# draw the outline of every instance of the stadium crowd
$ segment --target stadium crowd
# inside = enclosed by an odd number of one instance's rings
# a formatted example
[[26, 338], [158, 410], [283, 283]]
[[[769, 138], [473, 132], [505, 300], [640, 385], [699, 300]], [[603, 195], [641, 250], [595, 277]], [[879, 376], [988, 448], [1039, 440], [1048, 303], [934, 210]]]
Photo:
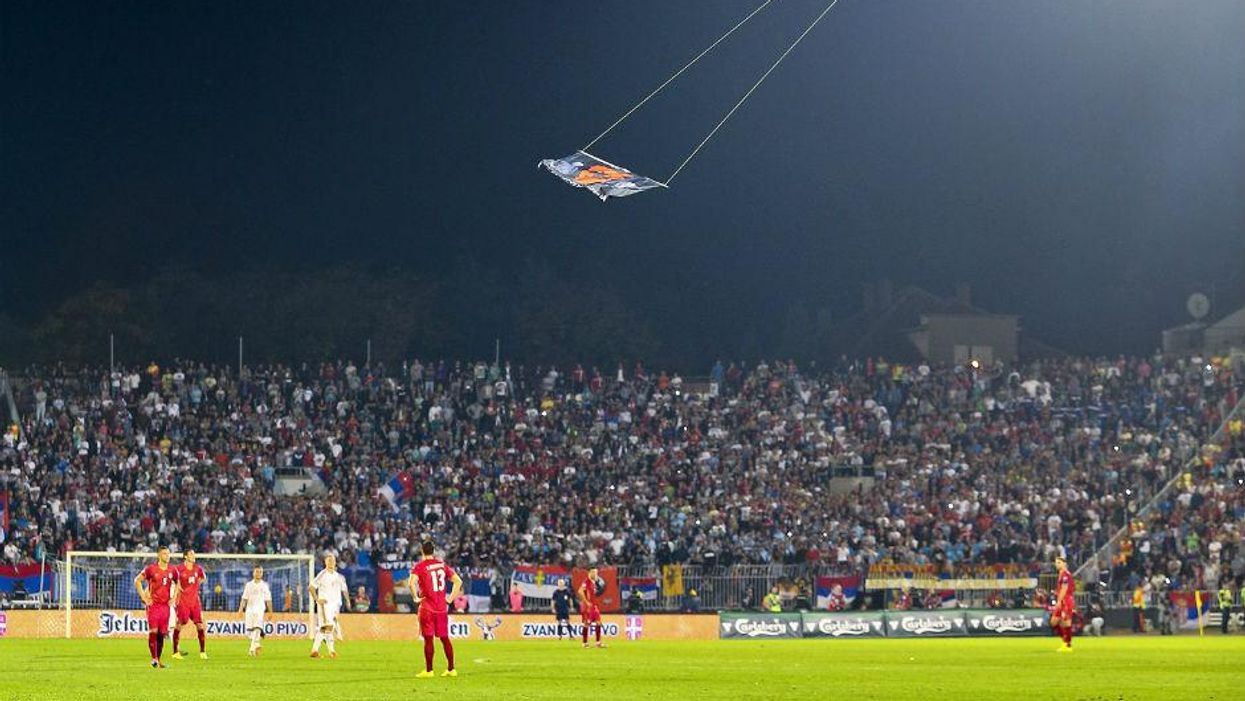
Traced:
[[[0, 491], [8, 492], [10, 525], [2, 555], [7, 562], [52, 557], [66, 549], [149, 549], [159, 542], [209, 552], [336, 551], [347, 563], [410, 555], [423, 532], [448, 545], [450, 559], [466, 566], [505, 566], [513, 562], [602, 562], [639, 564], [824, 563], [853, 568], [880, 561], [954, 564], [1047, 561], [1062, 546], [1074, 563], [1083, 561], [1120, 527], [1131, 523], [1130, 551], [1107, 570], [1122, 580], [1161, 574], [1190, 580], [1245, 571], [1237, 524], [1245, 514], [1245, 439], [1239, 419], [1228, 423], [1225, 439], [1206, 443], [1240, 397], [1242, 373], [1217, 360], [1150, 358], [1052, 360], [1020, 365], [934, 367], [869, 360], [802, 369], [793, 362], [718, 364], [697, 383], [637, 365], [604, 373], [580, 366], [562, 369], [440, 361], [360, 368], [352, 363], [234, 369], [184, 362], [125, 369], [34, 367], [21, 374], [21, 424], [9, 427], [0, 446]], [[1161, 510], [1137, 520], [1134, 512], [1195, 457], [1197, 467]], [[282, 496], [279, 476], [308, 474], [325, 489]]]

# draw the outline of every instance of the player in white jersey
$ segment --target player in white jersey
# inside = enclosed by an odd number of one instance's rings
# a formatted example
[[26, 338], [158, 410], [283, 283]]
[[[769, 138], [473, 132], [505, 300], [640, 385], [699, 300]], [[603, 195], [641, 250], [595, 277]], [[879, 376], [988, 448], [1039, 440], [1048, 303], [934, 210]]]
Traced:
[[246, 583], [240, 602], [239, 612], [244, 614], [244, 629], [250, 641], [248, 655], [255, 656], [260, 654], [262, 647], [260, 642], [262, 637], [267, 615], [272, 612], [272, 599], [270, 587], [263, 579], [264, 571], [262, 567], [256, 566], [253, 571], [253, 579]]
[[350, 606], [349, 589], [345, 578], [337, 571], [335, 556], [330, 554], [324, 557], [325, 567], [313, 580], [309, 587], [312, 600], [316, 602], [318, 610], [318, 630], [315, 635], [311, 653], [311, 658], [318, 658], [321, 644], [327, 642], [330, 658], [336, 658], [334, 633], [337, 625], [337, 618], [342, 608], [343, 600], [348, 611]]

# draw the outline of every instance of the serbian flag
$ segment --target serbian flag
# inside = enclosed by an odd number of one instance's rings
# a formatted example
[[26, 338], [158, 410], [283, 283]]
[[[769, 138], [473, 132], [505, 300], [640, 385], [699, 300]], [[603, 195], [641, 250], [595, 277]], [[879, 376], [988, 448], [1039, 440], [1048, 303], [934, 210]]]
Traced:
[[538, 165], [546, 169], [570, 185], [587, 189], [603, 201], [611, 197], [625, 197], [650, 189], [667, 187], [663, 183], [647, 177], [636, 174], [626, 169], [608, 162], [584, 151], [579, 151], [566, 157], [541, 160]]
[[633, 591], [639, 591], [644, 601], [656, 601], [658, 597], [658, 581], [656, 577], [623, 577], [620, 581], [621, 594], [624, 602], [630, 599]]
[[1184, 616], [1175, 622], [1179, 627], [1189, 630], [1197, 630], [1200, 626], [1200, 622], [1212, 608], [1213, 598], [1209, 591], [1205, 597], [1200, 591], [1171, 591], [1168, 600], [1185, 611]]
[[860, 580], [859, 576], [821, 576], [816, 578], [816, 608], [821, 609], [828, 609], [837, 587], [844, 599], [844, 608], [850, 605], [859, 594]]
[[526, 597], [541, 599], [551, 599], [553, 594], [556, 589], [558, 580], [565, 579], [569, 590], [571, 587], [571, 571], [562, 566], [541, 566], [517, 565], [512, 572], [512, 585], [517, 586], [520, 592]]
[[7, 491], [0, 492], [0, 543], [6, 542], [9, 526], [9, 495]]
[[33, 596], [41, 592], [51, 592], [55, 577], [51, 567], [37, 564], [26, 564], [11, 566], [0, 566], [0, 592], [11, 594], [19, 580], [29, 595]]
[[410, 498], [414, 493], [414, 478], [410, 473], [404, 471], [397, 474], [378, 490], [379, 494], [386, 499], [392, 508], [396, 510], [399, 502]]

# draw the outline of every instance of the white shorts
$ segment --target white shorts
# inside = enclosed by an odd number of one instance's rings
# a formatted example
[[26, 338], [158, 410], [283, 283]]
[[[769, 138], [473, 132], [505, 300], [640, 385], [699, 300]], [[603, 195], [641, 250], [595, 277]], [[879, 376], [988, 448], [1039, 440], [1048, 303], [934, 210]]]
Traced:
[[337, 626], [337, 620], [341, 606], [340, 602], [328, 602], [320, 607], [319, 614], [319, 624], [320, 628], [333, 627]]
[[264, 625], [264, 611], [251, 611], [247, 610], [245, 614], [244, 625], [245, 630], [249, 633], [252, 630], [257, 628], [262, 629]]

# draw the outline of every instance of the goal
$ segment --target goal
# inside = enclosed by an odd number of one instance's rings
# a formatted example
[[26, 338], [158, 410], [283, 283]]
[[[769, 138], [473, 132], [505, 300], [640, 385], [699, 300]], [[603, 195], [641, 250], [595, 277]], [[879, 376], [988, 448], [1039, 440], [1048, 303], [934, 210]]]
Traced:
[[[60, 601], [64, 611], [64, 637], [76, 637], [106, 635], [109, 626], [121, 628], [117, 633], [135, 633], [127, 628], [146, 625], [142, 604], [133, 582], [146, 565], [156, 560], [153, 552], [108, 552], [72, 551], [67, 554], [59, 575]], [[308, 587], [314, 575], [314, 556], [309, 554], [284, 555], [196, 553], [196, 562], [205, 571], [206, 579], [200, 590], [205, 620], [214, 615], [237, 611], [244, 586], [252, 577], [254, 567], [262, 566], [273, 595], [273, 611], [282, 614], [296, 614], [305, 621], [307, 631], [313, 624]], [[181, 566], [181, 553], [172, 553], [170, 567]]]

